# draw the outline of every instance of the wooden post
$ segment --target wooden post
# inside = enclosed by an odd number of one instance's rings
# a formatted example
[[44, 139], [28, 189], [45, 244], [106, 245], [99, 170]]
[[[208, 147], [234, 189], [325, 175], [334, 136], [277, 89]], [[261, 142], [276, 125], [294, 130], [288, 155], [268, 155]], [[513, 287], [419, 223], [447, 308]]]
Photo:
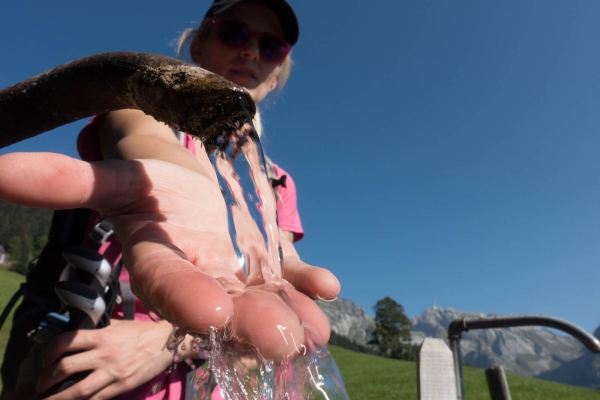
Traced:
[[446, 344], [443, 339], [426, 338], [423, 343], [420, 350], [417, 363], [418, 387], [418, 400], [457, 400], [456, 381], [453, 358], [452, 353]]
[[511, 400], [511, 396], [505, 374], [502, 366], [494, 366], [485, 370], [486, 377], [491, 398], [491, 400]]

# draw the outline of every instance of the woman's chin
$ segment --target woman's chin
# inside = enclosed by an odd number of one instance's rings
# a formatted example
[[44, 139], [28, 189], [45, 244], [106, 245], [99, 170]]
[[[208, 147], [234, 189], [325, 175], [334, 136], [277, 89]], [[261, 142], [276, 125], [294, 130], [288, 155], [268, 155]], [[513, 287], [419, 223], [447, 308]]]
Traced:
[[258, 85], [257, 79], [249, 75], [240, 73], [230, 72], [226, 77], [227, 79], [236, 84], [243, 87], [247, 90], [255, 89]]

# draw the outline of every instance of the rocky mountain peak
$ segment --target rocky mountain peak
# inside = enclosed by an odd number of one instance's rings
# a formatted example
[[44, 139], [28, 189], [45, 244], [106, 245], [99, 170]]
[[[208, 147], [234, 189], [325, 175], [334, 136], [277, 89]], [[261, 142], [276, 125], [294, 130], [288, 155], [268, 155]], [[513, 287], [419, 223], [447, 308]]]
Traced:
[[331, 330], [338, 334], [346, 337], [358, 344], [365, 345], [372, 339], [372, 334], [375, 324], [373, 318], [367, 314], [365, 310], [359, 305], [347, 299], [339, 298], [331, 302], [321, 301], [317, 301], [317, 303], [325, 313], [331, 325]]

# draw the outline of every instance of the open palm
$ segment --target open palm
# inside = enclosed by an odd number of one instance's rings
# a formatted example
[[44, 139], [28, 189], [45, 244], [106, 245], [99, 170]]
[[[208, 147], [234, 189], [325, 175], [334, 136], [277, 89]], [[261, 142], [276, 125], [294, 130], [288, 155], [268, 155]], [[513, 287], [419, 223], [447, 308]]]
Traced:
[[[329, 327], [325, 316], [309, 297], [331, 299], [339, 293], [339, 282], [329, 271], [303, 263], [290, 243], [282, 238], [285, 262], [284, 285], [246, 288], [239, 274], [239, 266], [227, 229], [227, 212], [219, 187], [211, 179], [170, 163], [154, 160], [137, 160], [129, 161], [111, 160], [88, 163], [53, 153], [16, 153], [0, 157], [0, 197], [24, 205], [56, 209], [84, 207], [93, 209], [110, 216], [123, 247], [123, 256], [131, 277], [132, 288], [147, 308], [187, 331], [206, 332], [213, 328], [221, 328], [232, 321], [237, 339], [254, 344], [266, 358], [275, 359], [290, 356], [302, 335], [302, 321], [315, 330], [324, 342], [329, 338]], [[282, 326], [287, 330], [282, 338]], [[281, 298], [292, 300], [286, 303]]]

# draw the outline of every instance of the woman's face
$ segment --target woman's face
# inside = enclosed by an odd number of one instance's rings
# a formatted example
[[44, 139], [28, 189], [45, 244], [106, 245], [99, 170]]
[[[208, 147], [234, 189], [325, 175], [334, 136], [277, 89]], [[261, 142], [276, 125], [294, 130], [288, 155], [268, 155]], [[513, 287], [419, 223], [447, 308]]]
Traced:
[[[246, 44], [238, 48], [231, 48], [220, 42], [217, 36], [216, 30], [213, 26], [202, 38], [195, 37], [191, 46], [192, 60], [205, 69], [221, 76], [245, 88], [250, 94], [256, 103], [260, 102], [266, 95], [276, 87], [281, 69], [279, 65], [266, 61], [260, 57], [258, 39], [252, 36]], [[283, 40], [283, 32], [279, 21], [275, 13], [270, 9], [264, 6], [256, 4], [239, 4], [219, 15], [220, 18], [229, 19], [240, 22], [246, 25], [253, 31], [271, 35]]]

